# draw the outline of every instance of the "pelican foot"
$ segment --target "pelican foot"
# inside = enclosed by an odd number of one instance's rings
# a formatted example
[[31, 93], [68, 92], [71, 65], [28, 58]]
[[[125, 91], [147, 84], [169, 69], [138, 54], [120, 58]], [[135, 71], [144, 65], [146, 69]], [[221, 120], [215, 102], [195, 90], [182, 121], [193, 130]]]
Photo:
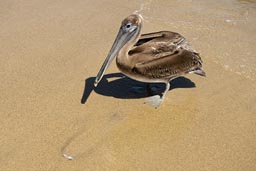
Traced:
[[157, 93], [159, 88], [157, 87], [149, 87], [149, 88], [148, 90], [149, 94], [153, 95]]
[[147, 100], [143, 103], [146, 104], [147, 104], [156, 108], [160, 106], [160, 105], [163, 101], [163, 98], [159, 95], [155, 95], [153, 96], [152, 96], [146, 99]]

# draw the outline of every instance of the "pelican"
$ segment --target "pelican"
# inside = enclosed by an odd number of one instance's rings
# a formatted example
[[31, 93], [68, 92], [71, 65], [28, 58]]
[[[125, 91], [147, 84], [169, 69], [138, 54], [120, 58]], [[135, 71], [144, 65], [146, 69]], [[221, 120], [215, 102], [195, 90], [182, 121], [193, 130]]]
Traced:
[[202, 61], [198, 53], [192, 48], [184, 37], [178, 33], [167, 31], [156, 32], [145, 34], [141, 34], [141, 30], [143, 25], [143, 17], [138, 13], [133, 13], [122, 21], [118, 34], [106, 58], [95, 79], [94, 86], [96, 87], [101, 80], [110, 63], [116, 58], [116, 65], [122, 73], [130, 78], [141, 82], [152, 83], [165, 83], [166, 85], [165, 91], [160, 95], [157, 102], [154, 100], [149, 100], [149, 103], [155, 107], [159, 106], [170, 88], [170, 81], [175, 78], [190, 73], [194, 73], [202, 76], [206, 75], [202, 68]]

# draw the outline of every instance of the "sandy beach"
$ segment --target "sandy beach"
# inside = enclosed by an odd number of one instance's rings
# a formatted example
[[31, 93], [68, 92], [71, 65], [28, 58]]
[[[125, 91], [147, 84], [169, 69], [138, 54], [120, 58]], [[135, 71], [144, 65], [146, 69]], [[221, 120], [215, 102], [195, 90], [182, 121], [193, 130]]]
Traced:
[[[48, 171], [141, 170], [195, 170], [252, 171], [256, 170], [256, 51], [255, 47], [256, 33], [256, 1], [251, 0], [199, 1], [174, 0], [166, 1], [107, 1], [65, 0], [61, 1], [39, 0], [34, 1], [2, 0], [0, 6], [0, 88], [1, 92], [0, 105], [0, 171]], [[165, 30], [178, 32], [187, 38], [192, 45], [202, 56], [207, 77], [201, 77], [190, 74], [172, 81], [172, 87], [162, 105], [156, 109], [143, 103], [147, 97], [130, 92], [131, 87], [144, 84], [128, 79], [121, 74], [113, 62], [97, 89], [93, 90], [93, 81], [107, 54], [119, 29], [121, 21], [138, 9], [145, 19], [143, 33]], [[67, 160], [62, 153], [72, 155], [75, 160]]]

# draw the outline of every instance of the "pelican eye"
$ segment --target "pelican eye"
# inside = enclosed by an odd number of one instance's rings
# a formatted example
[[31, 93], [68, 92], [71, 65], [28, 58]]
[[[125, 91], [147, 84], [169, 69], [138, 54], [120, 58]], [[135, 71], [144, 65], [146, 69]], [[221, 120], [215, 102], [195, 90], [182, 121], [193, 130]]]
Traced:
[[123, 26], [122, 25], [122, 29], [126, 32], [131, 32], [135, 30], [136, 28], [136, 26], [135, 26], [131, 23], [130, 22], [128, 23]]
[[130, 28], [131, 27], [131, 23], [128, 23], [126, 26], [126, 28]]

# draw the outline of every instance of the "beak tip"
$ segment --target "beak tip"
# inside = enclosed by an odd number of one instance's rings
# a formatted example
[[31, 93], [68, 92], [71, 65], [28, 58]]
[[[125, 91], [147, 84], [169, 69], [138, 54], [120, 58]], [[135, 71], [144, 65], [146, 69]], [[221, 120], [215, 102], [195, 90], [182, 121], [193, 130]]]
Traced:
[[97, 87], [98, 83], [99, 82], [94, 82], [94, 87]]

